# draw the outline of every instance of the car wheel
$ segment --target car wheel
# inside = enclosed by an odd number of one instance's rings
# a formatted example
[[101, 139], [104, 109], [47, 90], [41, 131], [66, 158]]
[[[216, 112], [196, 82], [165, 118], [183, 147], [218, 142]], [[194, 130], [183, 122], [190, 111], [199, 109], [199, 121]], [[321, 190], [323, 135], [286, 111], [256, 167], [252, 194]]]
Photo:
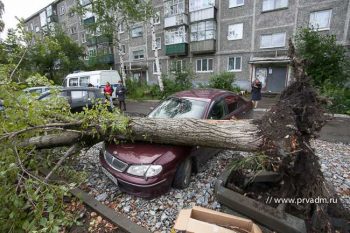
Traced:
[[189, 186], [192, 169], [192, 163], [191, 158], [188, 158], [181, 162], [176, 171], [175, 176], [173, 182], [173, 186], [174, 188], [183, 189], [188, 187]]

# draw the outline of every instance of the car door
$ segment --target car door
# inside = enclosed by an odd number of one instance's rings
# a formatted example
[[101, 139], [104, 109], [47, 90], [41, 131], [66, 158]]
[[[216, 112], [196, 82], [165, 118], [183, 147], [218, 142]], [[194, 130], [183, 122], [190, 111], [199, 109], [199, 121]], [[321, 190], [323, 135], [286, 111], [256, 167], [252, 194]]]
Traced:
[[[203, 147], [197, 146], [193, 148], [192, 155], [193, 157], [194, 155], [195, 166], [196, 164], [197, 171], [200, 170], [207, 161], [219, 152], [221, 151], [221, 149], [208, 147]], [[208, 119], [216, 120], [220, 120], [224, 119], [227, 115], [227, 108], [226, 103], [224, 97], [221, 97], [217, 99], [211, 104], [207, 118]]]
[[72, 90], [70, 91], [71, 105], [71, 110], [75, 112], [76, 111], [82, 111], [83, 107], [87, 106], [88, 104], [88, 94], [87, 90]]

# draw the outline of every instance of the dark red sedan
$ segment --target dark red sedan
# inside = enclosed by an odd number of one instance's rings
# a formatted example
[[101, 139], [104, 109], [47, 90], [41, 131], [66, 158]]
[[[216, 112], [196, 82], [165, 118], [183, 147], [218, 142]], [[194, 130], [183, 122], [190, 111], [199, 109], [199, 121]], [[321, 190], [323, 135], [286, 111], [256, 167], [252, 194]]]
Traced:
[[[151, 198], [161, 194], [167, 192], [171, 186], [182, 189], [188, 187], [190, 180], [191, 172], [198, 172], [204, 163], [214, 155], [218, 153], [218, 149], [209, 148], [177, 146], [137, 142], [128, 144], [107, 144], [101, 151], [100, 156], [100, 160], [103, 170], [108, 177], [118, 185], [121, 190], [134, 195]], [[156, 118], [189, 118], [222, 120], [234, 118], [243, 118], [251, 112], [252, 107], [251, 102], [231, 92], [217, 89], [195, 89], [176, 93], [158, 105], [147, 117]]]

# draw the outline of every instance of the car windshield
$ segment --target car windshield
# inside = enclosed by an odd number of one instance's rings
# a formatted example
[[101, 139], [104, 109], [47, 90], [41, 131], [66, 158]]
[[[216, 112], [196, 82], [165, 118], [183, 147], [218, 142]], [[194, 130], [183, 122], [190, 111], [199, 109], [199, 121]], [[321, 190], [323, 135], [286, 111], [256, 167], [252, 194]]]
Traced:
[[207, 102], [193, 99], [177, 98], [173, 97], [163, 102], [148, 115], [148, 117], [153, 118], [193, 118], [200, 119], [204, 116], [204, 112], [208, 103]]

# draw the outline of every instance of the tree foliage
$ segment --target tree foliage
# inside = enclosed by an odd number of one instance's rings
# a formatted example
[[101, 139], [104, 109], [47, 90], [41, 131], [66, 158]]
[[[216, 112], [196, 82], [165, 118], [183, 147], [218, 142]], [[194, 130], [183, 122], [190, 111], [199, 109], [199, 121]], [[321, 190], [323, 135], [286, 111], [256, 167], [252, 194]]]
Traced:
[[4, 28], [5, 25], [2, 19], [1, 19], [4, 12], [4, 5], [2, 1], [0, 0], [0, 32], [2, 32]]
[[346, 113], [350, 114], [350, 94], [349, 85], [350, 79], [349, 66], [350, 68], [349, 58], [346, 54], [346, 50], [344, 46], [337, 43], [336, 36], [334, 35], [323, 34], [315, 30], [307, 28], [301, 28], [298, 32], [295, 38], [298, 55], [300, 58], [304, 59], [306, 64], [305, 69], [307, 75], [311, 77], [316, 88], [317, 87], [321, 94], [329, 98], [332, 102], [329, 108], [332, 112]]
[[233, 86], [233, 82], [235, 81], [235, 75], [232, 73], [228, 72], [225, 72], [217, 74], [211, 76], [209, 79], [209, 87], [214, 88], [227, 90], [232, 91], [236, 90], [235, 89]]

